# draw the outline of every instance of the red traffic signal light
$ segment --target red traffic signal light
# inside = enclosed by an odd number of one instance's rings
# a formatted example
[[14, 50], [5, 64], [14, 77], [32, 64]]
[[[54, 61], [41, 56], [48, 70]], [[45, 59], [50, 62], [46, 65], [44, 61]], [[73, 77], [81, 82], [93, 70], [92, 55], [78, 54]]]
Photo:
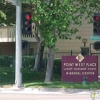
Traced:
[[25, 34], [32, 34], [32, 19], [31, 12], [24, 12], [22, 18], [23, 16], [22, 21], [23, 19], [22, 26], [23, 26], [22, 29], [22, 33]]
[[95, 13], [93, 17], [93, 35], [96, 36], [100, 36], [100, 13]]
[[32, 18], [31, 14], [28, 14], [27, 16], [26, 14], [26, 18], [27, 20], [31, 20], [31, 16]]
[[98, 16], [94, 16], [94, 20], [97, 20], [95, 21], [99, 20], [99, 17]]

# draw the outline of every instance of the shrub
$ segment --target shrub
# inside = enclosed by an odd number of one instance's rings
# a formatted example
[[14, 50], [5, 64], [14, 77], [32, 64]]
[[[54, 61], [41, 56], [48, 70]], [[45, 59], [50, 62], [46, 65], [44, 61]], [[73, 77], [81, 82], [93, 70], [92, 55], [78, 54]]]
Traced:
[[5, 56], [0, 56], [0, 67], [10, 67], [14, 57], [12, 56], [6, 55], [8, 56], [3, 55]]
[[[0, 56], [0, 67], [14, 67], [15, 65], [15, 57], [13, 56], [6, 55], [8, 56], [2, 55], [4, 56]], [[22, 64], [23, 68], [29, 68], [30, 69], [33, 65], [34, 67], [34, 57], [32, 56], [23, 56], [22, 59]]]
[[35, 61], [34, 56], [23, 56], [22, 59], [22, 64], [23, 68], [28, 68], [29, 69], [33, 68], [34, 64]]
[[[14, 67], [15, 65], [15, 59], [14, 61], [15, 57], [13, 56], [6, 55], [8, 56], [3, 55], [5, 56], [0, 56], [0, 67]], [[23, 56], [22, 59], [22, 64], [23, 68], [28, 69], [32, 69], [34, 65], [35, 61], [35, 60], [34, 56]], [[61, 59], [54, 59], [54, 71], [53, 69], [54, 73], [55, 74], [61, 75]], [[46, 70], [47, 60], [48, 59], [43, 59], [42, 65], [41, 68], [38, 68], [42, 70], [40, 71], [45, 71]]]
[[55, 59], [54, 62], [54, 74], [62, 75], [61, 74], [61, 59], [59, 58], [60, 59]]

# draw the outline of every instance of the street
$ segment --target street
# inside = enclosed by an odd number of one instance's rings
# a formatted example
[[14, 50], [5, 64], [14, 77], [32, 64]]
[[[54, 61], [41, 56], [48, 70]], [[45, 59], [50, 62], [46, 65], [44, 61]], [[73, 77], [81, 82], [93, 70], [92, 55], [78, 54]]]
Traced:
[[[78, 100], [76, 99], [83, 100], [92, 100], [91, 95], [92, 94], [0, 94], [0, 100], [41, 100], [39, 99], [44, 100]], [[96, 98], [95, 100], [100, 100], [100, 98]]]

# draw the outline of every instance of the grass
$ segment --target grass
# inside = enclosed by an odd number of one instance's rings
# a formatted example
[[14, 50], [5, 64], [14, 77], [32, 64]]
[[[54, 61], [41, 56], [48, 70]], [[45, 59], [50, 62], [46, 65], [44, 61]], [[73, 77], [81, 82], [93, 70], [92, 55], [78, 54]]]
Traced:
[[59, 82], [53, 82], [49, 83], [39, 82], [25, 83], [24, 85], [27, 87], [39, 87], [39, 88], [43, 87], [56, 88], [65, 88], [78, 89], [100, 89], [100, 82], [87, 83], [86, 85], [82, 85], [82, 83], [71, 83], [63, 82], [57, 81]]
[[[66, 82], [61, 82], [60, 80], [60, 76], [58, 75], [54, 75], [53, 77], [53, 81], [49, 83], [45, 83], [44, 81], [45, 75], [45, 73], [41, 72], [34, 72], [27, 69], [23, 69], [22, 71], [23, 75], [22, 73], [23, 80], [22, 81], [25, 87], [33, 87], [40, 88], [44, 87], [55, 88], [70, 88], [85, 89], [100, 89], [100, 82], [90, 82], [85, 85], [82, 85], [82, 83], [78, 83]], [[0, 67], [0, 87], [10, 87], [14, 84], [15, 78], [15, 73], [14, 68], [2, 67]]]

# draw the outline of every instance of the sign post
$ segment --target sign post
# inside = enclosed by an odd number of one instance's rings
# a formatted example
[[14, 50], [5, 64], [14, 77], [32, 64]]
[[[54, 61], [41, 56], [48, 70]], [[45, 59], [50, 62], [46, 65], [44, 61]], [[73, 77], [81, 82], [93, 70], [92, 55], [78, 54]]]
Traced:
[[22, 32], [22, 28], [21, 21], [22, 23], [21, 19], [22, 11], [21, 6], [22, 8], [21, 4], [21, 0], [18, 0], [16, 7], [16, 56], [15, 60], [16, 58], [16, 63], [15, 76], [15, 87], [22, 87], [22, 40], [21, 36]]
[[21, 21], [22, 23], [21, 19], [22, 11], [22, 7], [21, 9], [22, 5], [21, 0], [5, 0], [9, 2], [10, 2], [14, 5], [16, 6], [16, 39], [15, 40], [16, 44], [15, 59], [15, 83], [14, 87], [18, 87], [16, 88], [22, 87], [22, 40], [21, 36], [22, 32], [22, 28]]

